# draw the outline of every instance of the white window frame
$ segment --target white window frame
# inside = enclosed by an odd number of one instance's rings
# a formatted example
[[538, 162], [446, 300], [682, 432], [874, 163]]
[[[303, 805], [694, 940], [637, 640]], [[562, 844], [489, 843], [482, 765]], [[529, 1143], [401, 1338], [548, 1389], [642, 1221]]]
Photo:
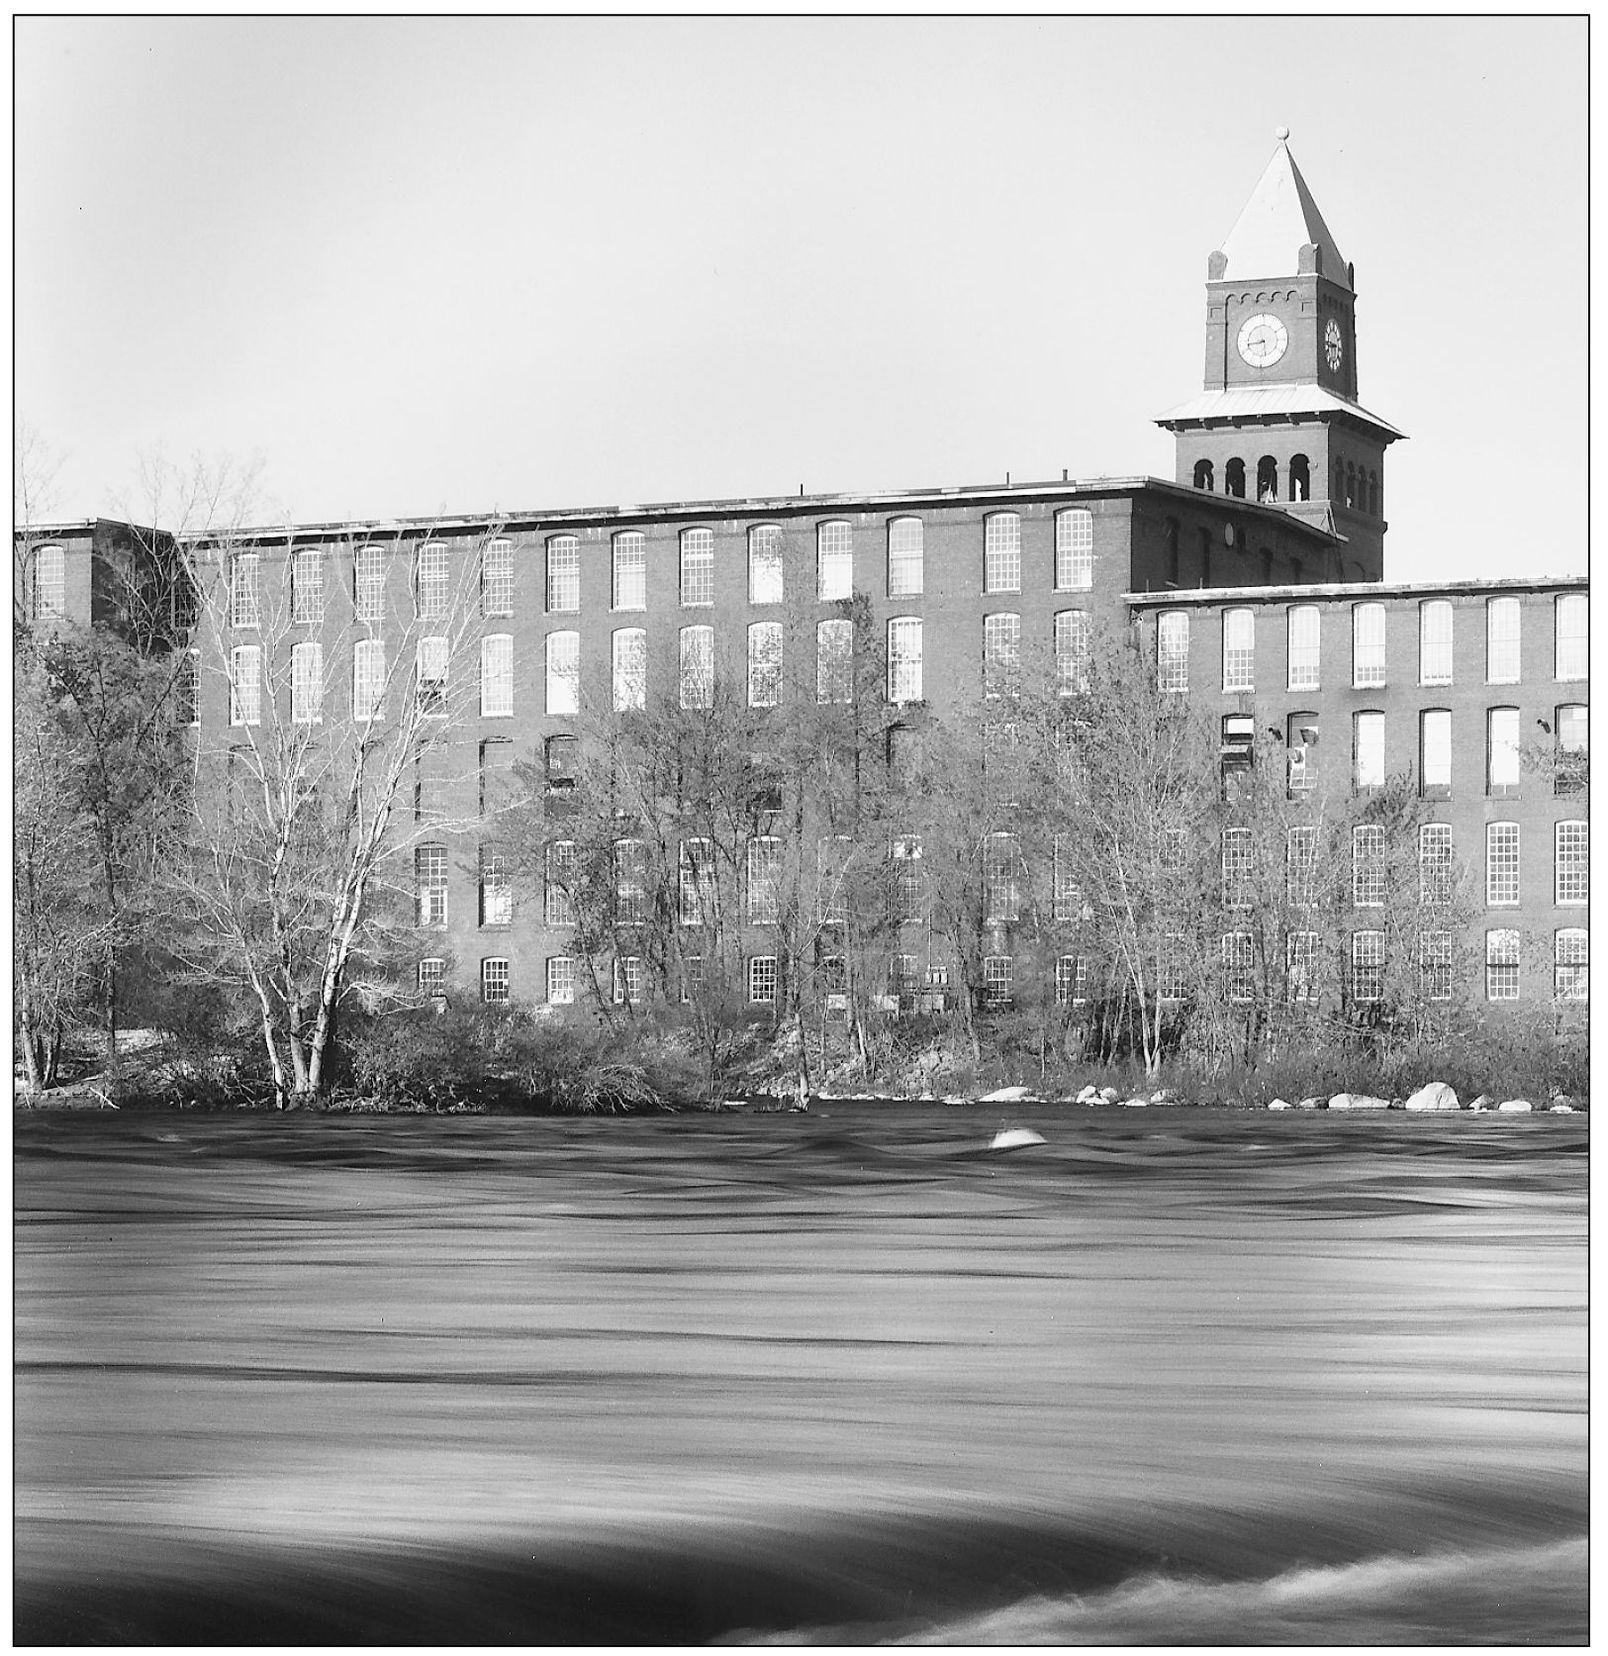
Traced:
[[513, 640], [511, 634], [489, 634], [481, 639], [480, 688], [480, 713], [482, 718], [509, 717], [513, 716]]
[[[1351, 998], [1358, 1003], [1375, 1003], [1383, 999], [1384, 977], [1386, 966], [1386, 932], [1371, 929], [1353, 932], [1351, 939]], [[1366, 979], [1361, 975], [1365, 972], [1378, 975]]]
[[851, 619], [833, 617], [817, 622], [817, 702], [826, 705], [847, 705], [853, 702], [854, 681], [853, 664], [853, 624]]
[[292, 597], [292, 624], [314, 624], [322, 622], [325, 610], [324, 587], [324, 554], [322, 548], [297, 548], [293, 553], [291, 567]]
[[1386, 779], [1385, 716], [1383, 711], [1364, 709], [1353, 714], [1353, 788], [1358, 791], [1384, 786]]
[[1453, 937], [1449, 931], [1431, 931], [1421, 933], [1419, 939], [1420, 990], [1425, 999], [1434, 1002], [1450, 1001], [1452, 994]]
[[680, 841], [678, 864], [678, 922], [684, 926], [701, 926], [716, 919], [718, 904], [717, 873], [713, 840], [701, 837], [694, 837]]
[[1286, 933], [1286, 994], [1289, 1004], [1313, 1004], [1318, 998], [1319, 935], [1316, 931], [1296, 929]]
[[481, 963], [481, 997], [484, 1004], [504, 1004], [510, 1000], [510, 963], [506, 957], [485, 957]]
[[817, 525], [817, 598], [824, 602], [849, 600], [853, 595], [853, 528], [847, 520], [831, 520]]
[[983, 617], [984, 696], [993, 699], [1017, 696], [1021, 691], [1021, 615], [1015, 612], [992, 612]]
[[580, 612], [580, 537], [566, 534], [549, 537], [545, 545], [546, 600], [545, 608], [547, 614], [570, 614]]
[[773, 955], [750, 956], [747, 963], [748, 1003], [756, 1005], [774, 1005], [777, 998], [777, 957]]
[[1019, 835], [1009, 830], [995, 830], [986, 835], [984, 842], [983, 890], [985, 919], [989, 924], [1010, 923], [1019, 919], [1021, 907], [1022, 857]]
[[1486, 931], [1486, 1001], [1517, 1001], [1520, 997], [1521, 940], [1519, 930], [1511, 928], [1495, 928]]
[[1225, 694], [1255, 691], [1255, 612], [1248, 607], [1233, 607], [1222, 611], [1222, 687]]
[[1385, 687], [1387, 680], [1386, 655], [1386, 635], [1387, 623], [1386, 606], [1382, 603], [1370, 601], [1355, 604], [1352, 609], [1353, 655], [1352, 687], [1357, 689]]
[[479, 855], [478, 874], [480, 913], [480, 926], [485, 927], [507, 927], [513, 922], [513, 889], [507, 855], [497, 847], [481, 845]]
[[747, 633], [747, 673], [748, 705], [757, 708], [779, 707], [782, 703], [783, 629], [781, 622], [765, 621], [748, 624]]
[[1053, 642], [1056, 694], [1062, 697], [1087, 693], [1090, 685], [1089, 667], [1091, 646], [1090, 621], [1088, 612], [1078, 609], [1057, 611], [1053, 619]]
[[513, 542], [506, 538], [499, 537], [488, 541], [482, 551], [481, 568], [481, 613], [484, 618], [511, 616], [514, 612]]
[[1352, 832], [1352, 903], [1355, 908], [1384, 907], [1386, 892], [1386, 835], [1382, 825], [1354, 825]]
[[1312, 825], [1298, 825], [1288, 827], [1286, 841], [1286, 901], [1294, 907], [1311, 907], [1317, 899], [1314, 888], [1317, 866], [1318, 830]]
[[613, 965], [613, 999], [615, 1004], [640, 1005], [645, 998], [645, 976], [641, 957], [633, 955], [615, 957]]
[[321, 643], [315, 640], [299, 642], [291, 649], [291, 703], [293, 724], [315, 724], [321, 722], [324, 681]]
[[1492, 707], [1487, 709], [1487, 742], [1486, 793], [1494, 797], [1510, 797], [1518, 792], [1521, 780], [1520, 713], [1517, 707]]
[[386, 549], [379, 544], [369, 543], [355, 548], [353, 564], [353, 600], [355, 617], [358, 621], [371, 624], [380, 622], [384, 615], [386, 564]]
[[570, 955], [556, 955], [546, 958], [546, 998], [548, 1003], [554, 1005], [572, 1005], [575, 1001], [576, 977], [576, 960]]
[[1522, 888], [1522, 838], [1519, 823], [1502, 821], [1486, 823], [1486, 907], [1516, 907], [1520, 904]]
[[1450, 709], [1426, 708], [1420, 712], [1420, 786], [1423, 793], [1433, 789], [1450, 789], [1452, 780], [1452, 713]]
[[1589, 823], [1583, 820], [1565, 820], [1554, 823], [1554, 905], [1559, 906], [1583, 906], [1589, 902]]
[[1094, 527], [1093, 513], [1088, 508], [1072, 507], [1057, 512], [1055, 516], [1055, 591], [1076, 591], [1091, 590], [1093, 585]]
[[706, 527], [693, 527], [682, 530], [680, 537], [680, 602], [683, 607], [711, 607], [714, 602], [714, 532]]
[[886, 589], [888, 598], [899, 598], [922, 595], [924, 590], [924, 521], [918, 516], [906, 515], [890, 519], [887, 526], [887, 556]]
[[647, 578], [646, 535], [643, 531], [630, 530], [617, 533], [612, 537], [612, 608], [616, 611], [641, 611], [647, 609]]
[[1419, 900], [1421, 905], [1434, 905], [1449, 902], [1453, 894], [1455, 867], [1452, 828], [1450, 824], [1435, 822], [1420, 824], [1418, 853], [1419, 873]]
[[1007, 954], [985, 956], [982, 965], [982, 986], [984, 1007], [991, 1009], [1009, 1008], [1012, 998], [1012, 957]]
[[1518, 597], [1503, 596], [1487, 599], [1486, 627], [1487, 641], [1486, 684], [1507, 684], [1520, 682], [1522, 667], [1522, 609]]
[[923, 700], [923, 626], [921, 617], [902, 616], [890, 618], [887, 624], [888, 700], [897, 705]]
[[1255, 970], [1253, 935], [1246, 931], [1236, 931], [1221, 935], [1221, 948], [1225, 992], [1230, 1003], [1247, 1004], [1255, 999]]
[[416, 924], [422, 928], [443, 928], [448, 924], [449, 899], [447, 847], [443, 844], [431, 843], [416, 846], [414, 859], [415, 869]]
[[1554, 600], [1554, 679], [1561, 682], [1584, 680], [1589, 677], [1589, 602], [1585, 593], [1558, 594]]
[[577, 923], [572, 885], [577, 869], [576, 841], [551, 841], [543, 851], [543, 923], [549, 927], [572, 926]]
[[262, 692], [262, 646], [255, 644], [233, 646], [231, 653], [230, 690], [230, 726], [258, 726], [261, 722]]
[[614, 629], [611, 642], [612, 710], [617, 713], [646, 710], [647, 645], [645, 628], [630, 627]]
[[645, 840], [633, 837], [615, 840], [612, 848], [614, 921], [620, 925], [638, 925], [646, 923], [649, 911], [647, 848]]
[[1455, 613], [1453, 604], [1447, 599], [1432, 599], [1421, 602], [1419, 617], [1419, 683], [1423, 686], [1451, 685], [1454, 680], [1454, 655]]
[[714, 663], [715, 639], [713, 626], [705, 624], [695, 624], [680, 628], [678, 644], [678, 697], [680, 707], [685, 710], [710, 710], [714, 704]]
[[997, 511], [984, 517], [984, 578], [983, 589], [985, 594], [1020, 593], [1022, 577], [1022, 550], [1021, 515], [1013, 511]]
[[772, 523], [752, 526], [748, 532], [748, 600], [751, 606], [758, 606], [783, 603], [785, 595], [785, 541], [781, 527]]
[[545, 639], [545, 712], [549, 717], [579, 714], [580, 636], [578, 631], [549, 632]]
[[48, 544], [37, 548], [33, 560], [33, 595], [32, 614], [36, 622], [65, 617], [65, 550], [60, 545]]
[[359, 639], [353, 645], [352, 709], [354, 721], [365, 724], [379, 717], [382, 709], [388, 672], [383, 641], [376, 639]]
[[239, 552], [234, 555], [230, 568], [230, 611], [231, 627], [238, 629], [258, 628], [261, 624], [261, 586], [260, 555], [255, 552]]
[[1321, 673], [1321, 611], [1318, 605], [1302, 604], [1290, 607], [1287, 619], [1287, 689], [1294, 691], [1319, 689]]
[[1222, 830], [1221, 849], [1222, 904], [1227, 909], [1249, 909], [1252, 905], [1251, 881], [1253, 870], [1251, 829], [1242, 827], [1229, 827]]
[[1182, 610], [1160, 611], [1157, 620], [1157, 687], [1160, 692], [1187, 693], [1189, 686], [1190, 647], [1189, 642], [1189, 612]]
[[754, 835], [748, 839], [746, 851], [746, 911], [748, 925], [773, 925], [781, 923], [781, 840], [773, 835]]
[[450, 658], [450, 641], [443, 635], [429, 635], [418, 639], [416, 645], [416, 693], [422, 713], [427, 717], [444, 717], [447, 712], [448, 674]]
[[443, 541], [426, 541], [419, 546], [416, 554], [415, 591], [416, 614], [419, 619], [441, 619], [448, 613], [449, 547]]
[[1589, 936], [1586, 928], [1558, 928], [1554, 935], [1554, 998], [1562, 1002], [1583, 1004], [1589, 1002]]
[[426, 996], [438, 996], [444, 991], [446, 962], [443, 957], [426, 957], [417, 962], [417, 987], [420, 994]]

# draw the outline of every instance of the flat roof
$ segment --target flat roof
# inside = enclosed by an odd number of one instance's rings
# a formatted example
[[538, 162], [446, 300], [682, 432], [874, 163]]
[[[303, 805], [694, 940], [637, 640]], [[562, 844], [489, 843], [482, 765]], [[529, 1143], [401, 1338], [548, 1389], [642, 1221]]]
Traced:
[[1275, 586], [1241, 586], [1202, 588], [1182, 588], [1124, 593], [1123, 601], [1134, 607], [1201, 605], [1234, 601], [1283, 602], [1320, 599], [1416, 597], [1536, 590], [1564, 587], [1587, 589], [1589, 577], [1582, 575], [1545, 576], [1402, 583], [1368, 582], [1288, 584]]

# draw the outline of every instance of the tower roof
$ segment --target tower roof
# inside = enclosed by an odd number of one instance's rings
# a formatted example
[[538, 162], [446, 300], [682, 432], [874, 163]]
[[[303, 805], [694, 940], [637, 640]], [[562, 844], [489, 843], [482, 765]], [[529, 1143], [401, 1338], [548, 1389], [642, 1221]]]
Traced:
[[1286, 133], [1281, 129], [1279, 145], [1221, 247], [1227, 261], [1224, 275], [1235, 280], [1290, 276], [1299, 273], [1299, 248], [1312, 243], [1320, 250], [1322, 275], [1350, 290], [1348, 268], [1289, 150]]

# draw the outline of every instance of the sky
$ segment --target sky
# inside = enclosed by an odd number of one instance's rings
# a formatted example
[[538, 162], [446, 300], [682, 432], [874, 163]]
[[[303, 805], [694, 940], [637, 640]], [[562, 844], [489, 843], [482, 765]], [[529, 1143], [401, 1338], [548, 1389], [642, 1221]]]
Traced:
[[1587, 520], [1587, 60], [1581, 18], [153, 19], [24, 17], [15, 21], [15, 393], [17, 414], [56, 457], [54, 518], [135, 510], [141, 456], [259, 458], [264, 521], [364, 519], [1050, 478], [1173, 474], [1172, 438], [1152, 421], [1202, 385], [1205, 269], [1288, 126], [1291, 150], [1357, 279], [1360, 400], [1409, 436], [1386, 457], [1387, 577], [1400, 581], [1585, 572]]

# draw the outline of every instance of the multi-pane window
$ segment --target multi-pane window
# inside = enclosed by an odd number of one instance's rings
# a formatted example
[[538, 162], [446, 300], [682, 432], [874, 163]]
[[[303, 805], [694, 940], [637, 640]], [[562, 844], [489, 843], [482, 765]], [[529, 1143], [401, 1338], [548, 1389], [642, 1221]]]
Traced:
[[1292, 690], [1318, 688], [1320, 680], [1320, 609], [1314, 605], [1296, 605], [1288, 613], [1287, 687]]
[[1444, 823], [1421, 824], [1419, 831], [1419, 901], [1424, 904], [1439, 904], [1450, 902], [1454, 894], [1455, 874], [1451, 825]]
[[1223, 611], [1222, 653], [1223, 687], [1224, 692], [1241, 692], [1254, 690], [1255, 624], [1254, 612], [1248, 608], [1234, 608]]
[[1567, 928], [1556, 931], [1554, 942], [1554, 995], [1559, 1001], [1586, 1002], [1589, 998], [1588, 975], [1588, 932], [1582, 928]]
[[1585, 904], [1588, 899], [1589, 869], [1589, 839], [1588, 824], [1584, 821], [1562, 821], [1554, 825], [1554, 903], [1561, 905]]
[[1093, 514], [1085, 508], [1070, 508], [1057, 512], [1055, 520], [1055, 589], [1060, 590], [1087, 590], [1093, 586]]
[[618, 924], [641, 924], [647, 920], [647, 870], [646, 847], [642, 841], [635, 839], [623, 839], [615, 842], [613, 849], [614, 875], [614, 919]]
[[482, 962], [481, 982], [483, 1002], [489, 1003], [505, 1003], [509, 1000], [510, 984], [509, 961], [505, 958], [484, 958]]
[[428, 542], [420, 547], [417, 554], [416, 583], [417, 615], [423, 619], [441, 618], [447, 613], [448, 586], [448, 548], [443, 542]]
[[1512, 928], [1486, 931], [1486, 998], [1491, 1001], [1510, 1001], [1519, 999], [1520, 933]]
[[678, 681], [680, 706], [684, 709], [711, 709], [714, 701], [714, 629], [706, 624], [681, 628], [679, 636], [679, 664]]
[[772, 524], [752, 527], [748, 535], [748, 573], [749, 603], [755, 605], [782, 603], [784, 595], [784, 542], [780, 526]]
[[986, 837], [984, 848], [984, 888], [985, 918], [990, 922], [1007, 922], [1019, 919], [1021, 858], [1017, 835], [1009, 832], [993, 832]]
[[572, 631], [549, 633], [546, 640], [546, 687], [545, 710], [548, 715], [573, 715], [579, 711], [579, 662], [580, 634]]
[[574, 735], [556, 735], [548, 738], [545, 744], [545, 786], [549, 793], [574, 791], [578, 777], [579, 741]]
[[383, 616], [385, 553], [381, 546], [370, 544], [358, 548], [354, 554], [353, 575], [353, 591], [354, 607], [357, 620], [368, 623], [379, 622]]
[[639, 1005], [644, 997], [644, 981], [643, 964], [639, 956], [618, 957], [614, 962], [613, 985], [613, 998], [616, 1004]]
[[318, 548], [302, 548], [294, 553], [291, 572], [292, 586], [292, 619], [294, 623], [318, 623], [324, 618], [324, 555]]
[[479, 857], [480, 922], [482, 926], [503, 926], [511, 923], [513, 915], [513, 892], [506, 855], [499, 850], [482, 846]]
[[1287, 996], [1290, 1003], [1311, 1003], [1317, 1000], [1318, 952], [1319, 937], [1316, 932], [1303, 930], [1288, 933], [1286, 944]]
[[830, 619], [817, 623], [817, 700], [824, 704], [847, 704], [853, 700], [853, 647], [852, 622], [847, 619]]
[[1486, 824], [1486, 901], [1488, 906], [1514, 906], [1520, 902], [1520, 832], [1518, 823], [1498, 822]]
[[747, 630], [748, 705], [756, 707], [774, 707], [781, 704], [783, 627], [780, 622], [751, 623]]
[[898, 617], [888, 621], [888, 697], [891, 702], [902, 703], [922, 700], [923, 693], [922, 620], [918, 617]]
[[417, 923], [421, 926], [445, 926], [448, 915], [448, 867], [446, 846], [439, 844], [425, 844], [415, 848], [415, 882]]
[[1565, 594], [1556, 597], [1554, 612], [1554, 677], [1558, 680], [1586, 679], [1589, 673], [1588, 638], [1588, 600], [1585, 594]]
[[418, 640], [416, 647], [416, 693], [421, 711], [428, 716], [443, 716], [446, 710], [449, 646], [448, 638], [440, 636], [427, 636]]
[[925, 915], [925, 887], [922, 863], [922, 842], [919, 837], [906, 836], [893, 839], [891, 845], [894, 879], [894, 911], [899, 923], [919, 923]]
[[1356, 907], [1383, 906], [1385, 894], [1385, 829], [1377, 825], [1357, 825], [1352, 830], [1352, 870], [1353, 902]]
[[1555, 743], [1553, 788], [1554, 794], [1563, 795], [1581, 792], [1585, 786], [1589, 740], [1588, 712], [1585, 704], [1560, 705], [1555, 711]]
[[625, 531], [613, 537], [612, 605], [615, 610], [641, 610], [646, 608], [646, 536], [641, 531]]
[[1447, 1001], [1452, 996], [1452, 964], [1453, 938], [1450, 932], [1438, 931], [1420, 934], [1419, 942], [1420, 988], [1425, 998], [1432, 1001]]
[[990, 697], [1013, 696], [1020, 692], [1020, 616], [1012, 613], [995, 613], [984, 617], [984, 693]]
[[191, 726], [200, 724], [200, 662], [198, 649], [188, 649], [180, 657], [174, 688], [178, 721]]
[[1309, 906], [1315, 900], [1314, 879], [1316, 871], [1317, 829], [1311, 825], [1288, 828], [1286, 852], [1286, 885], [1287, 901], [1294, 906]]
[[1076, 860], [1065, 835], [1056, 834], [1053, 844], [1052, 899], [1052, 919], [1059, 923], [1076, 923], [1082, 916], [1084, 908], [1084, 892], [1078, 880]]
[[1225, 987], [1229, 1000], [1236, 1002], [1248, 1002], [1254, 998], [1254, 957], [1252, 935], [1247, 932], [1235, 932], [1224, 935], [1221, 940]]
[[321, 644], [315, 641], [297, 643], [291, 650], [291, 698], [293, 723], [309, 724], [321, 721], [323, 686], [323, 669]]
[[847, 876], [853, 853], [853, 842], [848, 836], [833, 835], [820, 838], [817, 843], [817, 910], [820, 922], [826, 925], [846, 925], [849, 919], [849, 898]]
[[1384, 931], [1358, 931], [1351, 936], [1351, 991], [1353, 999], [1359, 1002], [1376, 1002], [1383, 996], [1386, 939]]
[[480, 696], [482, 717], [505, 717], [513, 714], [513, 670], [512, 637], [508, 635], [488, 635], [481, 640]]
[[1156, 994], [1158, 1001], [1176, 1002], [1185, 999], [1188, 987], [1182, 936], [1170, 935], [1165, 938], [1156, 966]]
[[750, 1003], [768, 1005], [775, 1003], [777, 987], [777, 958], [773, 956], [753, 956], [748, 961], [748, 999]]
[[1444, 793], [1451, 786], [1451, 711], [1444, 709], [1427, 709], [1420, 714], [1420, 769], [1421, 791], [1427, 795], [1438, 791]]
[[1291, 796], [1311, 790], [1316, 783], [1316, 754], [1314, 750], [1318, 738], [1319, 722], [1317, 713], [1305, 711], [1291, 714], [1287, 721], [1287, 788]]
[[1352, 613], [1353, 627], [1353, 688], [1383, 687], [1386, 681], [1385, 637], [1386, 629], [1386, 612], [1384, 604], [1371, 602], [1354, 605]]
[[612, 637], [612, 705], [615, 712], [642, 711], [646, 705], [646, 632], [640, 628], [623, 628], [614, 630]]
[[694, 926], [714, 922], [717, 907], [716, 870], [713, 841], [705, 838], [694, 838], [681, 841], [679, 857], [679, 917], [681, 925]]
[[1252, 845], [1249, 828], [1228, 828], [1223, 830], [1221, 851], [1222, 867], [1222, 899], [1226, 908], [1248, 908], [1251, 903]]
[[1488, 730], [1487, 753], [1487, 793], [1502, 796], [1516, 792], [1520, 784], [1520, 737], [1519, 710], [1515, 708], [1490, 708], [1487, 713]]
[[546, 608], [549, 613], [574, 613], [580, 610], [580, 549], [578, 536], [562, 535], [549, 538], [546, 547]]
[[572, 841], [559, 841], [548, 844], [544, 853], [544, 922], [549, 926], [566, 926], [576, 924], [574, 893], [578, 868], [576, 843]]
[[1088, 998], [1088, 956], [1061, 955], [1056, 961], [1055, 992], [1057, 1004], [1084, 1004]]
[[1501, 597], [1487, 600], [1487, 682], [1494, 684], [1518, 683], [1521, 675], [1520, 634], [1521, 613], [1519, 600], [1515, 597]]
[[379, 715], [385, 687], [386, 667], [383, 641], [377, 640], [357, 640], [353, 650], [352, 708], [354, 721], [366, 723]]
[[1186, 692], [1189, 686], [1189, 617], [1186, 611], [1167, 611], [1158, 616], [1157, 631], [1157, 684], [1159, 691]]
[[513, 613], [513, 548], [511, 540], [498, 538], [489, 541], [483, 550], [481, 562], [481, 612], [483, 617], [507, 616]]
[[887, 592], [889, 597], [920, 596], [924, 588], [924, 523], [919, 517], [901, 517], [891, 520], [888, 527], [887, 564]]
[[817, 531], [818, 598], [824, 602], [851, 598], [853, 588], [853, 559], [852, 528], [850, 523], [840, 521], [820, 524]]
[[749, 924], [777, 924], [780, 920], [780, 885], [781, 841], [773, 836], [751, 836], [747, 846], [747, 914]]
[[444, 990], [446, 961], [439, 957], [420, 959], [417, 966], [417, 984], [420, 994], [426, 996], [439, 995]]
[[567, 954], [548, 958], [546, 962], [546, 997], [549, 1004], [562, 1005], [573, 1004], [575, 999], [576, 960]]
[[918, 959], [914, 954], [896, 953], [889, 959], [888, 985], [890, 994], [901, 996], [909, 996], [916, 993], [921, 984], [921, 974]]
[[1358, 790], [1383, 786], [1385, 781], [1384, 713], [1380, 711], [1366, 711], [1354, 714], [1354, 785]]
[[63, 547], [49, 545], [38, 548], [34, 558], [33, 614], [36, 621], [65, 616], [65, 559]]
[[230, 603], [231, 625], [237, 628], [258, 627], [261, 619], [260, 592], [260, 559], [258, 553], [239, 553], [234, 556], [231, 566], [231, 582]]
[[1086, 693], [1089, 687], [1089, 662], [1090, 644], [1089, 617], [1085, 611], [1067, 610], [1055, 614], [1053, 638], [1056, 694], [1063, 696]]
[[984, 522], [984, 590], [988, 593], [1017, 592], [1021, 590], [1021, 518], [1015, 512], [999, 512], [988, 515]]
[[682, 961], [680, 997], [682, 1004], [689, 1004], [696, 1000], [702, 1000], [705, 982], [704, 961], [702, 955], [683, 955]]
[[986, 956], [983, 962], [982, 982], [984, 1005], [991, 1008], [1007, 1007], [1010, 1003], [1012, 992], [1012, 961], [1009, 955]]
[[1421, 603], [1419, 618], [1419, 638], [1420, 660], [1419, 681], [1421, 685], [1450, 685], [1453, 681], [1454, 612], [1449, 600], [1430, 600]]
[[231, 726], [257, 726], [261, 719], [261, 647], [257, 645], [235, 646], [231, 652], [230, 692]]

